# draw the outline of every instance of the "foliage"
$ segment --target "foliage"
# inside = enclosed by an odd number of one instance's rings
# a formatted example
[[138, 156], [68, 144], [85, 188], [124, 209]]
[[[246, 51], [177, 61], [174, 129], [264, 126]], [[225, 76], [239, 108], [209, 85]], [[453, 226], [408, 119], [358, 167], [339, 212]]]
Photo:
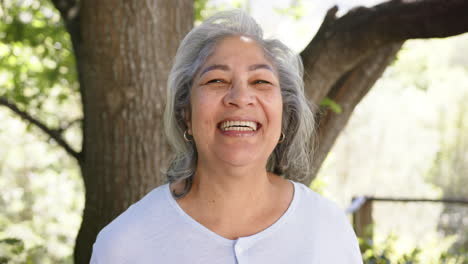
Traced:
[[23, 240], [16, 238], [6, 238], [0, 240], [0, 264], [4, 264], [11, 263], [9, 264], [18, 263], [32, 264], [35, 263], [44, 263], [45, 257], [44, 259], [44, 254], [45, 248], [41, 246], [37, 246], [33, 248], [25, 249], [24, 242]]
[[320, 104], [320, 106], [325, 108], [329, 108], [335, 113], [340, 114], [342, 111], [342, 107], [337, 103], [331, 99], [327, 97], [325, 97]]
[[[70, 263], [75, 236], [81, 220], [80, 216], [83, 205], [83, 192], [77, 166], [71, 158], [53, 143], [42, 133], [21, 121], [8, 110], [1, 108], [0, 113], [1, 126], [0, 130], [0, 176], [0, 188], [2, 192], [0, 198], [0, 262], [17, 263]], [[68, 128], [63, 136], [78, 150], [81, 138], [81, 131], [74, 121], [82, 118], [74, 58], [69, 36], [66, 32], [58, 13], [48, 0], [2, 0], [0, 7], [0, 96], [14, 102], [20, 109], [29, 113], [51, 128]]]
[[13, 0], [3, 0], [0, 9], [0, 97], [6, 98], [38, 118], [51, 127], [59, 127], [81, 116], [60, 116], [47, 105], [51, 103], [63, 106], [71, 102], [76, 103], [79, 99], [77, 77], [74, 56], [72, 50], [69, 36], [66, 32], [58, 13], [49, 1], [43, 0], [31, 0], [27, 1]]
[[301, 0], [294, 0], [296, 1], [292, 1], [291, 5], [285, 8], [276, 8], [274, 9], [277, 13], [282, 15], [291, 17], [297, 20], [301, 19], [305, 14], [305, 10], [303, 1]]
[[468, 263], [468, 254], [462, 252], [456, 253], [452, 253], [444, 252], [434, 259], [428, 260], [423, 260], [422, 256], [426, 251], [430, 251], [430, 248], [423, 249], [418, 247], [412, 249], [405, 253], [401, 254], [396, 253], [394, 248], [397, 241], [397, 237], [391, 234], [382, 244], [374, 244], [373, 240], [359, 238], [359, 243], [365, 264], [428, 264], [432, 263], [457, 264], [464, 264]]
[[194, 9], [195, 17], [195, 21], [203, 21], [203, 14], [204, 10], [206, 10], [208, 2], [208, 0], [198, 0], [194, 2]]
[[[0, 109], [0, 119], [6, 129], [0, 133], [0, 187], [2, 191], [0, 195], [0, 240], [6, 242], [0, 243], [0, 258], [6, 258], [10, 259], [9, 263], [28, 263], [27, 259], [32, 259], [32, 263], [70, 263], [76, 234], [81, 221], [81, 213], [84, 205], [83, 188], [76, 162], [59, 147], [49, 143], [32, 133], [27, 131], [26, 124], [14, 116], [7, 109]], [[22, 243], [23, 251], [14, 249]], [[4, 240], [13, 238], [17, 240]], [[10, 241], [16, 243], [5, 243]]]
[[[468, 183], [468, 119], [465, 114], [468, 110], [466, 103], [468, 100], [468, 95], [459, 99], [458, 108], [452, 109], [448, 109], [440, 114], [440, 149], [434, 159], [433, 164], [428, 174], [429, 180], [442, 189], [444, 198], [468, 198], [468, 191], [466, 187]], [[468, 205], [445, 205], [439, 220], [438, 229], [445, 235], [451, 235], [458, 234], [458, 239], [452, 249], [453, 251], [468, 250], [468, 227], [466, 223], [468, 219]]]
[[0, 263], [7, 263], [11, 261], [11, 258], [8, 256], [13, 256], [21, 254], [24, 250], [24, 244], [22, 240], [15, 238], [6, 238], [0, 240], [0, 246], [1, 252], [0, 259]]
[[229, 0], [230, 4], [224, 3], [213, 3], [213, 1], [207, 0], [195, 0], [194, 2], [195, 24], [200, 24], [203, 20], [220, 11], [225, 10], [232, 8], [244, 8], [248, 13], [248, 0]]

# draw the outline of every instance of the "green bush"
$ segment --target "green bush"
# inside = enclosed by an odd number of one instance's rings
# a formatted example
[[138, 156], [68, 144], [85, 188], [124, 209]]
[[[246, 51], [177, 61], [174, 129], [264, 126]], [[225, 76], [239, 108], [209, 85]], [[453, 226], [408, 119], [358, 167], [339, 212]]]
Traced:
[[359, 243], [363, 257], [364, 264], [432, 264], [430, 263], [439, 264], [468, 264], [468, 253], [466, 250], [457, 252], [450, 251], [444, 252], [438, 256], [438, 258], [432, 260], [428, 263], [421, 260], [425, 252], [431, 250], [418, 247], [411, 249], [408, 253], [400, 254], [396, 253], [394, 246], [397, 240], [396, 236], [391, 235], [383, 243], [377, 244], [372, 240], [368, 239], [359, 238]]

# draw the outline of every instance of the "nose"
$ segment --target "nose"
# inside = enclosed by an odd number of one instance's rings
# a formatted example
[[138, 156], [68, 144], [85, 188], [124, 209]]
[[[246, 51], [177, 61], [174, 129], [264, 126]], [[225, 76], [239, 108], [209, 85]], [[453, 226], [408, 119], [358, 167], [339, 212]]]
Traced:
[[224, 98], [224, 104], [227, 106], [245, 107], [246, 106], [254, 105], [255, 101], [255, 96], [252, 90], [249, 86], [247, 81], [238, 80], [238, 81], [233, 82], [232, 86], [231, 87], [226, 94]]

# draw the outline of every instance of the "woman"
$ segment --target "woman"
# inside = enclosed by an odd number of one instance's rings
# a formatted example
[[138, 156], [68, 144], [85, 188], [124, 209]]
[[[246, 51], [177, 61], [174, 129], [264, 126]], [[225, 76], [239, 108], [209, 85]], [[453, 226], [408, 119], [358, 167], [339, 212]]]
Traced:
[[192, 30], [183, 40], [178, 50], [169, 78], [166, 110], [164, 116], [166, 135], [176, 154], [167, 173], [169, 183], [155, 189], [117, 218], [100, 232], [93, 248], [92, 263], [352, 263], [362, 263], [355, 235], [341, 210], [303, 185], [292, 180], [299, 180], [309, 174], [313, 128], [313, 114], [304, 96], [301, 59], [279, 41], [263, 39], [261, 29], [252, 18], [240, 11], [218, 13]]

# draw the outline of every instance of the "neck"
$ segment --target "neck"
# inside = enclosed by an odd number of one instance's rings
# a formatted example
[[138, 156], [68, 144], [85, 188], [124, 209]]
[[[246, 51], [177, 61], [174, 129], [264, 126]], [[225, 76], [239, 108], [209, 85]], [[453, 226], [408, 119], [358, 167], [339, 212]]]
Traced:
[[249, 212], [258, 212], [258, 209], [270, 206], [274, 196], [277, 195], [276, 180], [277, 176], [267, 172], [264, 167], [235, 167], [205, 166], [199, 163], [193, 179], [192, 189], [186, 197], [196, 202], [200, 207], [200, 210], [208, 212], [217, 212], [221, 216], [235, 215], [239, 216], [240, 213], [249, 218]]
[[201, 197], [222, 199], [227, 201], [235, 199], [252, 198], [256, 196], [260, 197], [266, 194], [264, 193], [272, 184], [271, 179], [272, 175], [268, 173], [264, 167], [218, 167], [202, 166], [198, 165], [193, 180], [193, 192], [198, 194]]
[[271, 225], [284, 214], [293, 198], [294, 186], [280, 177], [266, 171], [264, 167], [254, 167], [246, 168], [236, 167], [204, 166], [199, 161], [193, 180], [192, 188], [187, 195], [177, 201], [183, 210], [198, 222], [219, 235], [231, 239], [254, 234]]

